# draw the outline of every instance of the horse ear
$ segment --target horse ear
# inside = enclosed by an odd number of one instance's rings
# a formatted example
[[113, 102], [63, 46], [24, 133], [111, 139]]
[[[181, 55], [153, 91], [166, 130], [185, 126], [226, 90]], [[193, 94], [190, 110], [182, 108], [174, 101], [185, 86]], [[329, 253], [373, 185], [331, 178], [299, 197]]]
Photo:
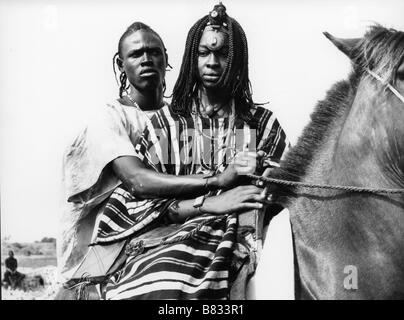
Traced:
[[333, 36], [329, 33], [327, 32], [323, 32], [323, 33], [334, 45], [351, 59], [354, 59], [354, 53], [356, 48], [357, 50], [360, 40], [361, 42], [361, 38], [349, 38], [345, 39], [341, 38], [337, 38]]

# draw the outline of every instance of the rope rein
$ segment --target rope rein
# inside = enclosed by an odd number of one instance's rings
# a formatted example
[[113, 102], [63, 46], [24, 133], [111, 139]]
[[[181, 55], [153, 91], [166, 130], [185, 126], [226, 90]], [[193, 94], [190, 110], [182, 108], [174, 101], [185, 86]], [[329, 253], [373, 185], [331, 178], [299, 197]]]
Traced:
[[[333, 190], [341, 190], [351, 192], [365, 193], [382, 194], [404, 194], [404, 189], [398, 189], [376, 188], [370, 188], [351, 186], [342, 186], [324, 185], [307, 183], [291, 181], [260, 176], [250, 174], [249, 177], [255, 179], [269, 183], [290, 186], [298, 186], [306, 188], [330, 189]], [[368, 69], [365, 71], [370, 74], [374, 78], [385, 86], [400, 100], [404, 103], [404, 96], [400, 94], [400, 92], [390, 84], [384, 80], [381, 76]]]
[[382, 194], [404, 194], [404, 189], [398, 189], [376, 188], [370, 188], [351, 186], [328, 185], [307, 183], [278, 179], [260, 176], [250, 174], [246, 176], [254, 179], [263, 181], [267, 183], [272, 183], [280, 185], [293, 186], [298, 186], [306, 188], [312, 188], [337, 190], [341, 190], [351, 192], [367, 193]]

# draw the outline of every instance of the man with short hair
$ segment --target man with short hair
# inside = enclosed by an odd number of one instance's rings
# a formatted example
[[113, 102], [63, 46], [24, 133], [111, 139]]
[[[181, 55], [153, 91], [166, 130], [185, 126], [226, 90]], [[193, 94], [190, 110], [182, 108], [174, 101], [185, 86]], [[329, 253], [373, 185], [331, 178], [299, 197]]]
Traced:
[[[146, 121], [159, 109], [166, 104], [163, 99], [165, 87], [165, 72], [168, 65], [168, 58], [164, 44], [160, 36], [147, 25], [141, 22], [135, 22], [128, 27], [121, 37], [118, 44], [118, 50], [113, 59], [114, 73], [117, 65], [119, 72], [119, 98], [103, 107], [93, 114], [87, 125], [68, 147], [65, 153], [63, 161], [63, 180], [65, 193], [63, 213], [61, 219], [61, 233], [57, 242], [58, 246], [58, 265], [61, 277], [60, 281], [64, 283], [73, 279], [80, 278], [84, 275], [104, 275], [122, 249], [121, 244], [98, 248], [89, 248], [96, 218], [114, 189], [121, 183], [119, 177], [112, 167], [112, 163], [117, 159], [123, 156], [135, 156], [134, 141], [143, 131]], [[79, 269], [85, 265], [93, 266], [84, 270]], [[105, 260], [96, 260], [100, 253]]]

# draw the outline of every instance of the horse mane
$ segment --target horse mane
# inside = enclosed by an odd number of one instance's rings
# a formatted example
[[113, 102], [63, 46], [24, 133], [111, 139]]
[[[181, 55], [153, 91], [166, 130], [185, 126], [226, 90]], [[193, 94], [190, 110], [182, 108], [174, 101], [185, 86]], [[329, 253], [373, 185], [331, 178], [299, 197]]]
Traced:
[[[305, 175], [314, 157], [319, 149], [327, 139], [330, 131], [333, 127], [335, 122], [350, 108], [358, 80], [356, 74], [352, 73], [349, 80], [339, 81], [327, 92], [325, 99], [318, 102], [312, 115], [309, 123], [304, 129], [295, 146], [290, 149], [281, 163], [279, 168], [274, 169], [271, 173], [271, 178], [281, 179], [291, 181], [301, 181]], [[275, 195], [283, 195], [293, 193], [296, 188], [292, 186], [286, 187], [281, 186], [272, 193]]]
[[395, 76], [398, 68], [404, 60], [404, 32], [393, 29], [389, 29], [377, 24], [370, 27], [360, 42], [356, 50], [354, 50], [353, 55], [354, 71], [361, 73], [367, 69], [369, 69], [378, 74], [383, 76], [386, 83], [395, 84]]
[[[364, 70], [369, 69], [379, 74], [383, 75], [385, 80], [394, 83], [395, 74], [404, 57], [404, 33], [393, 29], [387, 29], [379, 25], [374, 25], [369, 28], [365, 35], [360, 41], [354, 50], [351, 58], [353, 68], [347, 80], [340, 81], [334, 84], [327, 92], [325, 98], [317, 103], [308, 124], [304, 129], [295, 146], [289, 151], [284, 159], [281, 163], [279, 168], [274, 169], [271, 173], [271, 177], [291, 181], [301, 181], [305, 176], [317, 152], [324, 143], [329, 137], [331, 130], [334, 126], [335, 122], [347, 113], [351, 107], [356, 91], [358, 85], [363, 76], [367, 76]], [[295, 192], [297, 187], [289, 186], [278, 186], [273, 192], [274, 196], [280, 204], [285, 205], [288, 200], [288, 196]]]

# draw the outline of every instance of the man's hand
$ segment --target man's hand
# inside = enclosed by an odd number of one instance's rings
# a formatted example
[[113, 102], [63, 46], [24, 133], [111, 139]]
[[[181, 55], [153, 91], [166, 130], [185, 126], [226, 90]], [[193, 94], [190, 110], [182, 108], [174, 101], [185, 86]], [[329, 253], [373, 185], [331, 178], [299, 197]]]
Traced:
[[242, 151], [242, 152], [237, 153], [235, 157], [225, 170], [225, 171], [217, 176], [219, 188], [228, 189], [234, 186], [241, 177], [250, 174], [254, 174], [258, 163], [260, 163], [262, 159], [265, 155], [265, 153], [261, 151], [257, 152]]
[[253, 209], [259, 209], [263, 208], [263, 203], [265, 202], [266, 198], [264, 194], [261, 193], [263, 189], [252, 185], [247, 186], [240, 186], [222, 193], [220, 195], [206, 198], [205, 202], [201, 208], [201, 211], [204, 212], [218, 215], [227, 214], [235, 212], [240, 212]]

